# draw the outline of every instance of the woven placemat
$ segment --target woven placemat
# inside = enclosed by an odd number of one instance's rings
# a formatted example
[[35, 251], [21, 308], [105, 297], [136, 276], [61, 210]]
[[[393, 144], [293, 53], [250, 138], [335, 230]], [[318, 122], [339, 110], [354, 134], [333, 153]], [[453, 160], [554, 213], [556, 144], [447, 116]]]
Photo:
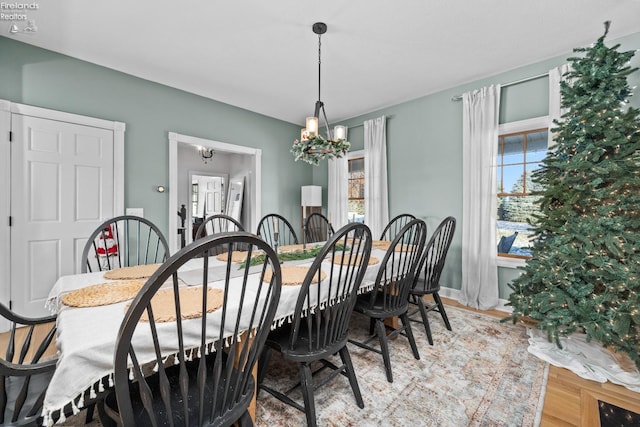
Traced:
[[[291, 286], [298, 285], [302, 284], [307, 273], [310, 268], [307, 266], [281, 266], [282, 280], [282, 286]], [[272, 275], [272, 270], [267, 270], [264, 277], [263, 282], [270, 282]], [[323, 271], [321, 271], [320, 280], [324, 280], [326, 277], [326, 273]], [[313, 280], [316, 280], [315, 276]]]
[[159, 268], [161, 264], [149, 264], [147, 265], [141, 265], [125, 267], [120, 268], [108, 271], [104, 273], [104, 278], [108, 279], [117, 280], [133, 279], [148, 278], [152, 276], [155, 271]]
[[[155, 322], [160, 323], [172, 322], [177, 320], [176, 307], [173, 289], [164, 289], [159, 291], [151, 298], [151, 304]], [[181, 319], [192, 319], [202, 317], [202, 302], [203, 292], [202, 287], [187, 287], [183, 288], [179, 288]], [[223, 290], [211, 288], [207, 287], [207, 313], [211, 313], [221, 307], [223, 302]], [[145, 309], [139, 321], [149, 322], [148, 313]], [[128, 309], [130, 304], [126, 304], [125, 311]]]
[[373, 240], [372, 243], [372, 247], [379, 249], [385, 250], [389, 248], [391, 244], [391, 241], [385, 240]]
[[[333, 264], [340, 264], [345, 265], [350, 259], [350, 264], [353, 265], [360, 263], [361, 255], [351, 256], [347, 255], [344, 259], [342, 254], [337, 254], [333, 259]], [[374, 265], [379, 263], [379, 259], [375, 257], [370, 257], [368, 261], [368, 265]]]
[[64, 305], [75, 307], [92, 307], [113, 304], [134, 298], [142, 287], [145, 282], [141, 280], [129, 280], [125, 281], [118, 281], [93, 285], [70, 292], [64, 295], [61, 300]]
[[[372, 247], [377, 249], [384, 250], [388, 250], [391, 245], [391, 241], [382, 240], [378, 240], [376, 241], [372, 241]], [[403, 251], [407, 251], [414, 247], [412, 246], [414, 245], [404, 244], [398, 244], [394, 249], [394, 251], [398, 252]]]
[[[305, 245], [301, 244], [294, 244], [292, 245], [287, 245], [279, 246], [278, 250], [279, 250], [280, 253], [297, 252], [302, 252]], [[319, 245], [315, 244], [307, 244], [306, 247], [307, 250], [313, 249]]]
[[[246, 251], [233, 251], [232, 254], [232, 262], [238, 263], [242, 263], [246, 261], [247, 256], [248, 252]], [[216, 256], [216, 259], [223, 262], [228, 262], [229, 252], [224, 252]]]

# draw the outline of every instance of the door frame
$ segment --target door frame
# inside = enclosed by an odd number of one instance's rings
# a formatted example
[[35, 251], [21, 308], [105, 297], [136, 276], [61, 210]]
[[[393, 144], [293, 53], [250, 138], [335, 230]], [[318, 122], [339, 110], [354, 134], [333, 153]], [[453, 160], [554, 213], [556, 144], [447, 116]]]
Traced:
[[251, 156], [251, 171], [245, 179], [252, 181], [251, 189], [247, 199], [251, 205], [250, 225], [245, 230], [255, 230], [261, 215], [261, 162], [262, 150], [260, 149], [211, 140], [181, 134], [169, 131], [168, 135], [169, 141], [169, 247], [172, 254], [179, 250], [179, 244], [177, 231], [178, 225], [178, 220], [175, 214], [178, 210], [178, 143], [214, 149], [216, 152], [241, 154]]
[[0, 197], [0, 220], [2, 224], [0, 228], [0, 281], [0, 301], [8, 307], [11, 299], [11, 231], [9, 220], [11, 213], [11, 146], [10, 135], [12, 114], [17, 114], [51, 120], [112, 130], [114, 138], [114, 215], [120, 215], [124, 213], [124, 171], [124, 135], [126, 124], [122, 122], [112, 121], [12, 102], [8, 100], [0, 99], [0, 166], [1, 170]]

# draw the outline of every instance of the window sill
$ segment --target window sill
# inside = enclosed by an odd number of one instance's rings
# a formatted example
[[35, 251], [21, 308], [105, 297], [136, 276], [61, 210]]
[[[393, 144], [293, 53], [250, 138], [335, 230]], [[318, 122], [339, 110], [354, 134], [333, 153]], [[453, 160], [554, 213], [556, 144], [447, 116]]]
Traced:
[[514, 269], [520, 267], [524, 267], [526, 263], [526, 259], [520, 258], [511, 257], [503, 256], [497, 256], [497, 267], [513, 268]]

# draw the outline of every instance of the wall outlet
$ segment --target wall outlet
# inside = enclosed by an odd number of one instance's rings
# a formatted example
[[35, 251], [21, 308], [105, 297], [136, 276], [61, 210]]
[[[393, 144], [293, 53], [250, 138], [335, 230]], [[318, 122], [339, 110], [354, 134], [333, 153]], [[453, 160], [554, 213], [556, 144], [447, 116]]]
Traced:
[[132, 215], [140, 217], [144, 217], [144, 209], [142, 208], [126, 208], [126, 215]]

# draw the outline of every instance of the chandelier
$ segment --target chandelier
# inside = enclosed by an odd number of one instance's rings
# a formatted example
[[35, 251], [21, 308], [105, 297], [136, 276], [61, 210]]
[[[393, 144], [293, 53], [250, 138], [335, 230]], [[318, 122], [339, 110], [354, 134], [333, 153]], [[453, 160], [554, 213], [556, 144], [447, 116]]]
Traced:
[[[300, 140], [295, 139], [291, 151], [296, 161], [301, 160], [317, 166], [320, 160], [338, 158], [344, 157], [350, 148], [350, 144], [346, 139], [346, 127], [340, 125], [335, 127], [332, 136], [327, 118], [323, 102], [321, 100], [321, 35], [327, 32], [327, 27], [325, 23], [318, 22], [312, 25], [313, 32], [318, 35], [318, 99], [315, 104], [315, 108], [313, 117], [307, 117], [306, 122], [306, 126], [301, 132]], [[322, 137], [319, 132], [319, 123], [320, 113], [322, 113], [326, 129], [326, 138]]]

